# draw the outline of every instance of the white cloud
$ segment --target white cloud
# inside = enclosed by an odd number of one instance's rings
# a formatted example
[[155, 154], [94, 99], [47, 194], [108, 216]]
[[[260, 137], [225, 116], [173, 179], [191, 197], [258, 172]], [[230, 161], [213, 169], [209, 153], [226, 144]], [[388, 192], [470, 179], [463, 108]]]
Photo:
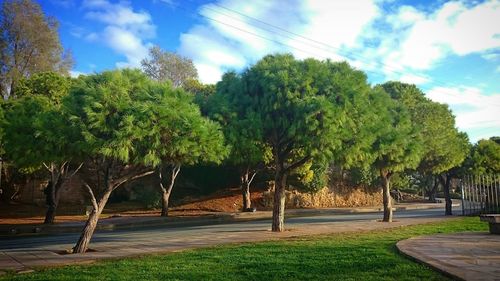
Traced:
[[[449, 104], [456, 116], [457, 125], [460, 129], [472, 132], [482, 129], [488, 129], [490, 136], [497, 135], [500, 131], [500, 93], [497, 93], [489, 95], [483, 94], [479, 88], [471, 87], [461, 86], [459, 87], [436, 87], [428, 91], [427, 96], [434, 101]], [[480, 137], [472, 135], [471, 138], [476, 139]], [[487, 133], [482, 132], [483, 135]]]
[[76, 78], [80, 76], [81, 75], [86, 75], [86, 73], [80, 71], [72, 70], [70, 72], [70, 76], [74, 78]]
[[145, 41], [148, 39], [154, 38], [156, 34], [156, 27], [153, 23], [150, 14], [144, 11], [134, 11], [128, 2], [124, 2], [112, 3], [106, 0], [85, 0], [82, 5], [86, 10], [85, 18], [105, 24], [103, 31], [89, 33], [85, 38], [90, 41], [102, 41], [117, 53], [125, 56], [126, 61], [116, 63], [117, 67], [136, 67], [140, 66], [140, 61], [147, 56], [150, 44]]
[[423, 84], [425, 84], [430, 81], [430, 78], [428, 76], [421, 74], [405, 74], [399, 77], [399, 81], [406, 83], [418, 85]]
[[74, 0], [50, 0], [50, 2], [54, 5], [60, 6], [64, 8], [70, 8], [74, 6], [75, 6], [75, 4]]
[[500, 53], [484, 53], [486, 54], [483, 54], [480, 56], [486, 60], [493, 61], [495, 61], [500, 58]]
[[[406, 6], [400, 7], [398, 13], [388, 16], [386, 21], [391, 24], [392, 33], [381, 32], [379, 36], [382, 40], [380, 51], [384, 63], [399, 71], [411, 69], [424, 70], [430, 69], [440, 60], [451, 54], [462, 56], [474, 53], [480, 53], [500, 47], [500, 25], [497, 21], [500, 17], [500, 1], [494, 0], [484, 2], [471, 7], [462, 2], [452, 1], [446, 3], [438, 9], [430, 13], [419, 11], [412, 7]], [[395, 71], [386, 67], [384, 72], [389, 73]]]
[[[496, 19], [500, 18], [500, 0], [495, 0], [470, 4], [458, 1], [447, 2], [433, 11], [423, 11], [411, 6], [401, 6], [394, 12], [381, 8], [382, 2], [377, 0], [331, 1], [312, 0], [304, 1], [269, 1], [261, 0], [246, 2], [231, 0], [219, 0], [214, 3], [201, 6], [199, 12], [202, 16], [211, 18], [200, 24], [194, 26], [187, 32], [181, 35], [178, 51], [182, 54], [191, 57], [196, 65], [206, 65], [211, 72], [198, 71], [203, 82], [214, 82], [218, 80], [213, 73], [213, 69], [222, 74], [223, 70], [234, 68], [239, 69], [254, 62], [266, 54], [278, 52], [292, 52], [297, 58], [314, 57], [320, 59], [347, 60], [356, 67], [369, 71], [381, 72], [389, 79], [398, 79], [417, 84], [431, 82], [429, 78], [416, 72], [432, 69], [441, 60], [452, 54], [462, 56], [476, 52], [492, 59], [491, 51], [500, 46], [500, 27]], [[215, 59], [221, 51], [225, 57], [220, 62]]]
[[220, 0], [213, 4], [204, 5], [199, 9], [200, 14], [211, 19], [202, 24], [194, 26], [180, 37], [181, 44], [178, 49], [179, 53], [192, 58], [197, 68], [202, 82], [211, 83], [218, 81], [222, 73], [228, 69], [240, 69], [256, 61], [266, 54], [278, 52], [292, 52], [297, 58], [314, 57], [320, 59], [331, 58], [337, 60], [346, 59], [338, 53], [341, 48], [352, 48], [359, 46], [358, 37], [374, 18], [378, 16], [379, 10], [374, 0], [334, 1], [311, 0], [307, 1], [271, 1], [261, 0], [246, 2], [231, 0]]

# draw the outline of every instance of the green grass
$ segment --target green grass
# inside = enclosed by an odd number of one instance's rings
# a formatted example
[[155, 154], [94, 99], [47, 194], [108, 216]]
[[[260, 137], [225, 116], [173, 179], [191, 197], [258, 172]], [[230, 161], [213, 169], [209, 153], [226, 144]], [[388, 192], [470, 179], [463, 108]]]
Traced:
[[487, 224], [479, 222], [479, 218], [467, 217], [440, 223], [426, 224], [388, 230], [363, 233], [351, 233], [299, 238], [293, 240], [240, 244], [193, 250], [177, 253], [104, 261], [90, 265], [70, 266], [40, 270], [34, 273], [20, 275], [10, 274], [1, 276], [0, 280], [177, 280], [383, 280], [448, 280], [446, 277], [399, 254], [395, 246], [397, 241], [411, 237], [422, 235], [468, 231], [487, 231]]

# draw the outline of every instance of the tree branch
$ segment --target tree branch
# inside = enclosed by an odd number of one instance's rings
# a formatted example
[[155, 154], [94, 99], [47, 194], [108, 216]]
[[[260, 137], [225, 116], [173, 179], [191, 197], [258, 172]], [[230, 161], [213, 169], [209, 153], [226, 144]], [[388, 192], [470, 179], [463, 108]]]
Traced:
[[292, 164], [286, 168], [285, 169], [286, 173], [287, 172], [291, 171], [299, 167], [304, 164], [308, 161], [309, 161], [310, 157], [308, 155], [300, 160]]
[[91, 202], [95, 211], [99, 210], [98, 209], [98, 206], [96, 198], [93, 192], [91, 187], [85, 182], [84, 181], [84, 185], [86, 188], [91, 197]]
[[82, 162], [69, 177], [70, 178], [72, 177], [83, 167], [84, 163]]
[[135, 175], [131, 175], [122, 177], [117, 180], [113, 181], [112, 185], [111, 186], [113, 191], [121, 185], [128, 181], [130, 181], [146, 176], [154, 173], [154, 170], [149, 170]]

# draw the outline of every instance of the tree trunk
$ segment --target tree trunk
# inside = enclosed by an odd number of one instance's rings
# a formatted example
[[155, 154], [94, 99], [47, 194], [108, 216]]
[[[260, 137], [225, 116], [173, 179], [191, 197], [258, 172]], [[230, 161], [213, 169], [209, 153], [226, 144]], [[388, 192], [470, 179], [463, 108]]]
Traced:
[[429, 195], [429, 201], [435, 202], [436, 200], [436, 196], [439, 185], [439, 179], [437, 178], [436, 177], [433, 181], [433, 188], [430, 190]]
[[283, 169], [277, 168], [275, 176], [275, 186], [273, 206], [272, 230], [274, 232], [284, 232], [284, 222], [285, 204], [285, 200], [286, 180], [287, 176], [286, 173], [282, 172]]
[[390, 174], [388, 171], [380, 170], [380, 173], [383, 184], [383, 207], [384, 211], [383, 220], [385, 222], [392, 222], [393, 213], [392, 208], [392, 202], [390, 192]]
[[248, 182], [244, 182], [246, 183], [242, 184], [242, 193], [243, 207], [243, 211], [248, 211], [250, 208], [251, 210], [251, 200], [250, 189], [250, 185]]
[[99, 217], [103, 210], [111, 194], [112, 190], [111, 188], [108, 188], [96, 206], [95, 206], [86, 223], [79, 239], [76, 244], [73, 248], [73, 253], [84, 253], [88, 250], [88, 246], [92, 237], [98, 222]]
[[173, 165], [171, 172], [170, 181], [168, 186], [166, 189], [163, 183], [162, 168], [159, 169], [160, 188], [162, 192], [162, 207], [161, 216], [164, 217], [168, 217], [169, 200], [176, 178], [180, 170], [181, 165]]
[[57, 207], [57, 205], [55, 193], [55, 187], [53, 182], [49, 181], [48, 183], [45, 191], [46, 195], [46, 203], [48, 206], [45, 217], [44, 224], [53, 224]]
[[243, 206], [242, 210], [245, 211], [249, 211], [251, 208], [251, 201], [250, 186], [256, 174], [256, 172], [251, 170], [247, 168], [242, 174], [240, 178], [241, 182], [240, 181], [240, 186], [242, 193], [242, 198]]
[[169, 193], [166, 189], [165, 191], [162, 191], [162, 205], [161, 216], [163, 217], [167, 217], [168, 215], [169, 202], [170, 192]]
[[450, 194], [450, 191], [451, 177], [445, 174], [440, 176], [440, 179], [443, 186], [444, 195], [445, 199], [445, 215], [452, 215], [452, 202]]
[[44, 224], [53, 224], [54, 222], [55, 216], [59, 201], [61, 188], [64, 181], [61, 176], [55, 178], [55, 184], [53, 181], [49, 181], [47, 188], [46, 201], [46, 202], [48, 206], [45, 217]]

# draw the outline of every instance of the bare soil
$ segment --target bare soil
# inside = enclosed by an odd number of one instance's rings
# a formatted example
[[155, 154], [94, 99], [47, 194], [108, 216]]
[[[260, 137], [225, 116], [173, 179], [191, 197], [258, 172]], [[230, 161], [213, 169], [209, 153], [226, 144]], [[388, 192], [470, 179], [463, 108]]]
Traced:
[[[224, 212], [236, 212], [241, 210], [242, 206], [242, 201], [240, 189], [235, 188], [222, 191], [207, 197], [196, 199], [185, 199], [186, 203], [173, 207], [169, 212], [169, 216], [177, 217], [196, 216], [201, 216]], [[37, 205], [21, 204], [6, 204], [2, 202], [0, 205], [0, 225], [25, 224], [41, 224], [44, 220], [45, 208]], [[121, 216], [160, 216], [160, 209], [147, 209], [137, 202], [124, 202], [122, 203], [108, 204], [100, 218], [105, 218]], [[74, 214], [76, 209], [66, 206], [61, 206], [56, 217], [56, 223], [85, 221], [87, 217], [82, 209], [79, 214]], [[260, 211], [264, 209], [260, 203], [262, 196], [262, 191], [251, 192], [252, 202]]]

